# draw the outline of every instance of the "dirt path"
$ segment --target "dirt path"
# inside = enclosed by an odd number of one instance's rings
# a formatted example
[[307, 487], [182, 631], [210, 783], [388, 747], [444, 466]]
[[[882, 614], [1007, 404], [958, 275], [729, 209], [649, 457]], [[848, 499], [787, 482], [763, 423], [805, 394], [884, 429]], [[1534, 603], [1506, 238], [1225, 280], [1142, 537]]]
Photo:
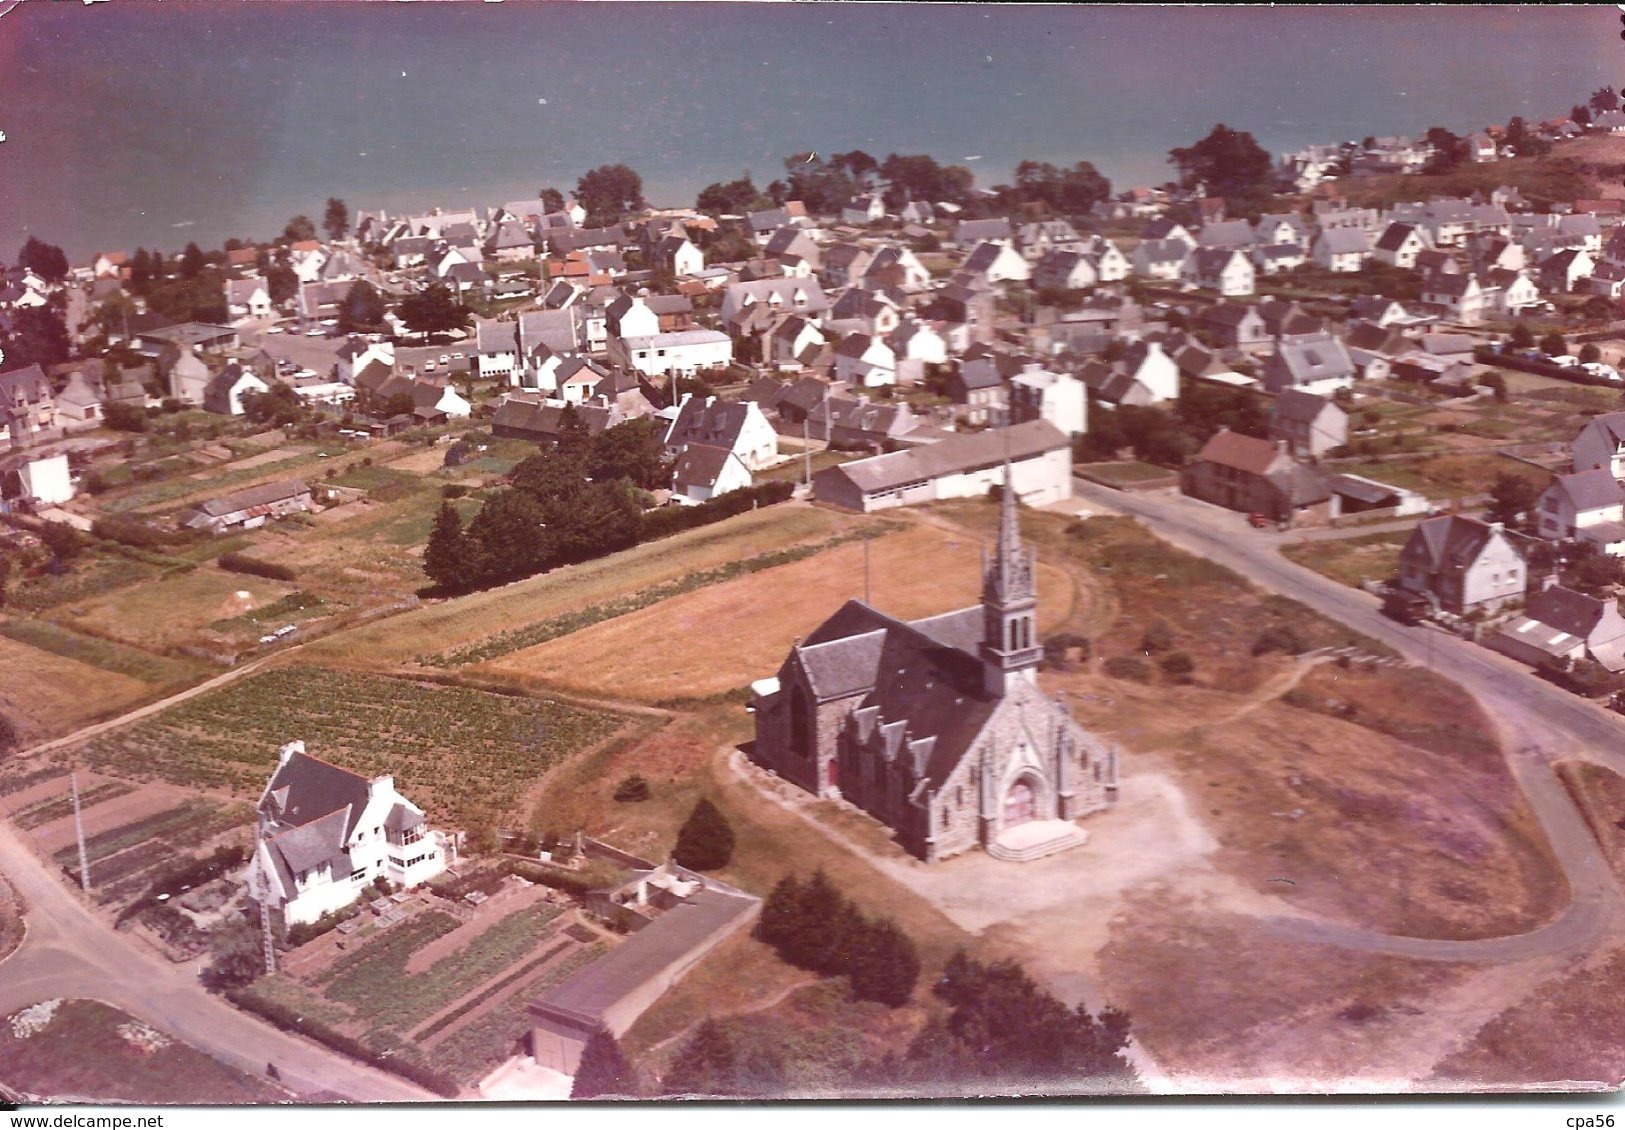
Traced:
[[[735, 1019], [765, 1012], [775, 1007], [797, 991], [821, 980], [819, 976], [812, 974], [808, 975], [784, 987], [770, 997], [747, 1009], [729, 1013], [714, 1014], [704, 1019], [722, 1020]], [[695, 1020], [676, 1033], [650, 1047], [647, 1054], [653, 1055], [683, 1039], [702, 1023], [702, 1020]]]
[[1280, 698], [1295, 687], [1313, 667], [1328, 660], [1327, 656], [1317, 656], [1308, 660], [1300, 659], [1290, 668], [1273, 677], [1254, 693], [1238, 708], [1224, 715], [1203, 723], [1203, 727], [1224, 725], [1238, 721], [1271, 702]]

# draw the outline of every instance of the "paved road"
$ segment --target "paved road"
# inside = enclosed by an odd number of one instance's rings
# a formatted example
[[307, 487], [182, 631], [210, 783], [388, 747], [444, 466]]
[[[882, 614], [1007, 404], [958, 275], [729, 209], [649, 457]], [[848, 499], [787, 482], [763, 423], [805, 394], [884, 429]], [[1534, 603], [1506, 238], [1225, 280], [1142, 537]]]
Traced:
[[1588, 760], [1625, 773], [1625, 724], [1617, 717], [1534, 676], [1527, 668], [1484, 648], [1425, 626], [1403, 626], [1381, 615], [1376, 597], [1337, 583], [1282, 558], [1277, 551], [1282, 536], [1250, 529], [1244, 516], [1171, 493], [1127, 493], [1076, 480], [1073, 492], [1096, 506], [1141, 518], [1149, 529], [1177, 545], [1236, 571], [1261, 587], [1298, 600], [1456, 681], [1476, 696], [1499, 729], [1511, 769], [1537, 817], [1570, 884], [1572, 900], [1565, 911], [1545, 926], [1526, 934], [1472, 941], [1409, 938], [1294, 918], [1271, 919], [1266, 927], [1279, 936], [1375, 952], [1438, 960], [1507, 961], [1592, 947], [1622, 921], [1620, 891], [1584, 820], [1551, 768], [1552, 761], [1569, 758]]
[[358, 1063], [315, 1044], [287, 1034], [237, 1010], [204, 990], [197, 981], [197, 963], [176, 965], [160, 957], [133, 936], [116, 932], [31, 851], [10, 825], [0, 821], [0, 866], [27, 908], [27, 934], [21, 947], [0, 964], [0, 1017], [45, 999], [82, 997], [103, 1000], [173, 1034], [224, 1063], [256, 1076], [275, 1062], [285, 1085], [301, 1095], [327, 1090], [360, 1102], [440, 1101], [437, 1097], [405, 1080]]

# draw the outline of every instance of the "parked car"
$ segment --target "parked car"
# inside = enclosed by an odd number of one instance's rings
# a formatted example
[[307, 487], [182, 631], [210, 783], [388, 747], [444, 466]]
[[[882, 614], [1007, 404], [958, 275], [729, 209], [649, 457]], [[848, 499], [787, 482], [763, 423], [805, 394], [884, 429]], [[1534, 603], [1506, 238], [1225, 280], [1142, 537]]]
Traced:
[[1248, 522], [1254, 528], [1264, 528], [1272, 524], [1271, 519], [1260, 513], [1255, 513], [1248, 514]]
[[1547, 358], [1549, 362], [1560, 367], [1567, 368], [1576, 367], [1580, 365], [1578, 358], [1571, 355], [1562, 355]]

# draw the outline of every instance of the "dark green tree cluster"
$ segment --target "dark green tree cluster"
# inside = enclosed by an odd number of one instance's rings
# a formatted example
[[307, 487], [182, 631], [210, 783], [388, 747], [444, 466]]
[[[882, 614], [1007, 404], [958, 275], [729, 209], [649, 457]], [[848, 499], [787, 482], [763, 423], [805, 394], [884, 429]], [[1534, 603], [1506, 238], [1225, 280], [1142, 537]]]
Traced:
[[814, 153], [800, 153], [783, 159], [785, 170], [784, 191], [787, 199], [800, 200], [811, 213], [818, 214], [837, 213], [856, 193], [857, 183], [845, 168]]
[[629, 486], [622, 480], [589, 481], [586, 472], [584, 426], [582, 447], [573, 451], [566, 446], [525, 459], [511, 474], [512, 485], [491, 497], [464, 530], [457, 511], [445, 502], [436, 518], [424, 556], [425, 573], [440, 587], [458, 591], [525, 577], [567, 563], [586, 560], [635, 545], [639, 541], [641, 509]]
[[305, 407], [292, 386], [276, 382], [265, 393], [251, 392], [243, 397], [244, 416], [255, 424], [281, 426], [299, 423], [307, 413]]
[[596, 167], [581, 176], [576, 186], [575, 198], [587, 212], [587, 225], [591, 227], [607, 226], [617, 223], [628, 213], [637, 211], [645, 207], [640, 176], [624, 163]]
[[734, 1097], [782, 1097], [786, 1088], [786, 1072], [782, 1055], [777, 1048], [762, 1043], [740, 1041], [721, 1022], [708, 1018], [700, 1024], [679, 1051], [662, 1081], [661, 1090], [668, 1095]]
[[48, 282], [58, 282], [67, 275], [69, 266], [66, 256], [60, 247], [45, 243], [31, 235], [25, 242], [19, 254], [17, 265], [33, 271]]
[[1169, 150], [1169, 160], [1178, 170], [1180, 186], [1187, 189], [1204, 184], [1209, 195], [1221, 196], [1230, 202], [1230, 213], [1239, 214], [1269, 198], [1274, 172], [1272, 159], [1249, 132], [1233, 130], [1221, 123], [1214, 126], [1207, 136], [1190, 146]]
[[1504, 142], [1513, 149], [1516, 156], [1523, 157], [1537, 157], [1546, 155], [1552, 149], [1552, 143], [1532, 130], [1522, 116], [1515, 116], [1507, 124]]
[[354, 283], [340, 303], [338, 315], [338, 330], [346, 334], [359, 331], [371, 331], [380, 327], [388, 306], [372, 283], [364, 279]]
[[670, 470], [663, 441], [663, 430], [653, 417], [643, 417], [624, 422], [606, 429], [591, 440], [586, 453], [588, 475], [595, 480], [623, 479], [644, 490], [656, 490], [669, 485]]
[[350, 214], [345, 202], [338, 198], [328, 198], [325, 207], [323, 225], [326, 234], [331, 241], [342, 240], [350, 229]]
[[804, 883], [792, 874], [779, 880], [765, 902], [757, 928], [757, 937], [774, 948], [787, 963], [828, 976], [848, 975], [855, 998], [875, 1001], [894, 1008], [909, 1002], [920, 973], [919, 955], [911, 939], [889, 918], [868, 919], [836, 889], [821, 869]]
[[1490, 493], [1491, 502], [1488, 511], [1490, 519], [1515, 529], [1523, 529], [1532, 522], [1538, 500], [1543, 490], [1542, 486], [1529, 477], [1502, 472], [1496, 476], [1491, 486]]
[[1110, 198], [1111, 184], [1089, 162], [1079, 161], [1070, 168], [1059, 168], [1051, 164], [1026, 160], [1017, 165], [1015, 172], [1015, 184], [1001, 195], [1012, 205], [1041, 203], [1057, 213], [1080, 214], [1089, 212], [1094, 205]]
[[885, 205], [894, 211], [910, 200], [953, 203], [963, 205], [971, 203], [974, 195], [974, 176], [966, 166], [942, 165], [928, 155], [903, 155], [892, 153], [880, 164], [880, 174], [890, 185], [885, 194]]
[[701, 798], [679, 831], [671, 857], [680, 865], [694, 871], [713, 871], [726, 866], [731, 860], [735, 845], [735, 837], [731, 826], [721, 812], [706, 798]]
[[0, 348], [4, 353], [3, 367], [8, 370], [33, 364], [46, 368], [67, 361], [71, 351], [69, 338], [62, 315], [50, 304], [22, 309], [17, 312], [8, 332], [0, 332]]
[[422, 291], [403, 298], [398, 307], [398, 315], [411, 331], [423, 336], [468, 328], [473, 313], [468, 307], [457, 302], [451, 291], [442, 284], [434, 284]]
[[696, 199], [696, 209], [711, 215], [727, 213], [738, 214], [765, 209], [772, 206], [772, 200], [757, 188], [748, 173], [733, 181], [712, 183], [701, 190]]
[[929, 1021], [903, 1056], [888, 1059], [878, 1072], [891, 1084], [930, 1088], [935, 1084], [963, 1090], [968, 1087], [1041, 1089], [1046, 1094], [1125, 1092], [1137, 1089], [1136, 1075], [1123, 1056], [1129, 1037], [1128, 1015], [1108, 1007], [1095, 1016], [1082, 1005], [1072, 1009], [1039, 987], [1013, 960], [983, 965], [960, 952], [951, 959], [933, 993], [950, 1007], [948, 1015]]
[[1465, 162], [1469, 157], [1467, 139], [1441, 127], [1434, 126], [1428, 129], [1424, 135], [1424, 140], [1433, 147], [1433, 154], [1424, 170], [1428, 173], [1441, 173], [1451, 171]]
[[538, 197], [547, 213], [557, 213], [563, 211], [566, 202], [564, 196], [558, 189], [551, 187], [544, 187], [538, 192]]

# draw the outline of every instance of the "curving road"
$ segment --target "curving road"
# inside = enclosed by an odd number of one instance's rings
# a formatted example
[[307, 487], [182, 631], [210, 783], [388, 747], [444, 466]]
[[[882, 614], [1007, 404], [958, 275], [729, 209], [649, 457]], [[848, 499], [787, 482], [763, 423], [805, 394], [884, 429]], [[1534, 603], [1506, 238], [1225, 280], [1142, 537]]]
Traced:
[[1243, 515], [1175, 494], [1158, 492], [1120, 492], [1075, 479], [1073, 494], [1099, 507], [1141, 519], [1147, 528], [1175, 545], [1230, 568], [1265, 589], [1290, 597], [1383, 643], [1460, 684], [1477, 698], [1499, 730], [1511, 771], [1526, 796], [1570, 885], [1569, 907], [1546, 925], [1524, 934], [1465, 941], [1405, 937], [1290, 916], [1264, 920], [1264, 928], [1277, 937], [1430, 960], [1500, 962], [1582, 950], [1595, 945], [1624, 921], [1620, 890], [1585, 821], [1550, 765], [1556, 760], [1582, 759], [1625, 773], [1625, 720], [1537, 678], [1529, 669], [1487, 649], [1429, 627], [1401, 625], [1380, 614], [1377, 598], [1330, 580], [1281, 556], [1278, 547], [1303, 535], [1250, 529]]
[[316, 1044], [285, 1033], [234, 1008], [200, 986], [195, 963], [178, 965], [163, 959], [130, 934], [117, 932], [86, 905], [55, 871], [34, 854], [10, 825], [0, 820], [0, 867], [26, 907], [27, 934], [20, 948], [0, 963], [0, 1017], [52, 997], [100, 999], [172, 1034], [218, 1060], [254, 1076], [261, 1076], [269, 1062], [276, 1064], [285, 1086], [302, 1095], [326, 1090], [355, 1101], [380, 1102], [442, 1101], [435, 1095], [403, 1079], [350, 1060]]

